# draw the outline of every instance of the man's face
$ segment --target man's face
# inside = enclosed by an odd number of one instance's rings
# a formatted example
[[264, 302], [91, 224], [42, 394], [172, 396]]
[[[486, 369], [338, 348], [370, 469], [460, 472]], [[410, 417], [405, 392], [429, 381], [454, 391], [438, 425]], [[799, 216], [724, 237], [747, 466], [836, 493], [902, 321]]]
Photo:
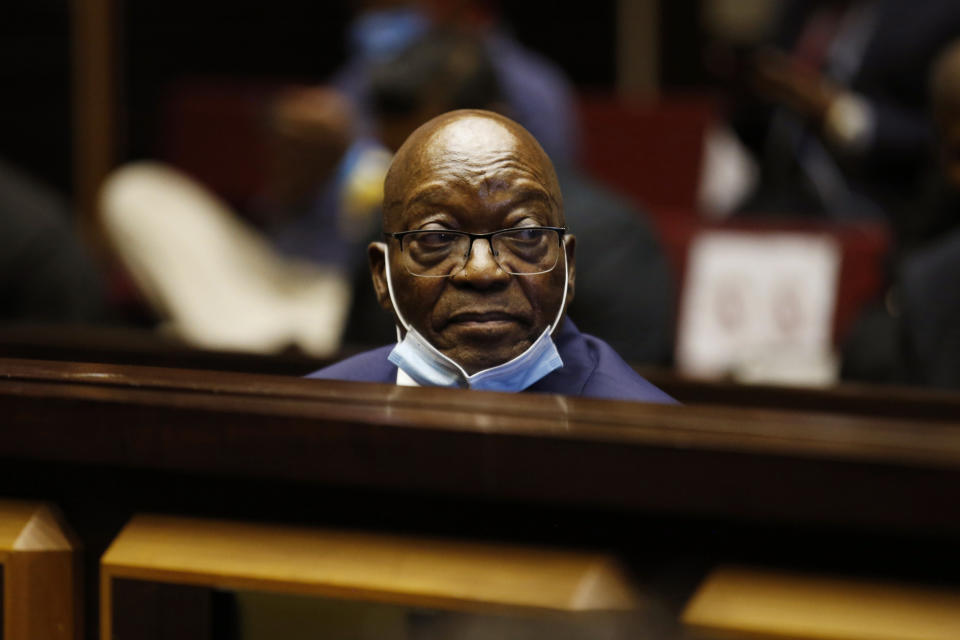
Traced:
[[[386, 188], [385, 231], [456, 230], [481, 233], [519, 226], [563, 226], [559, 192], [551, 165], [538, 147], [496, 119], [473, 115], [449, 121], [399, 153]], [[389, 239], [390, 266], [396, 300], [404, 318], [437, 348], [471, 373], [506, 362], [526, 350], [555, 318], [563, 301], [564, 269], [569, 269], [569, 300], [573, 287], [573, 237], [567, 238], [566, 255], [551, 272], [537, 275], [511, 275], [499, 267], [486, 240], [475, 240], [467, 264], [447, 277], [430, 278], [411, 275], [404, 265], [398, 240]], [[371, 266], [381, 304], [390, 309], [381, 250], [371, 246]]]

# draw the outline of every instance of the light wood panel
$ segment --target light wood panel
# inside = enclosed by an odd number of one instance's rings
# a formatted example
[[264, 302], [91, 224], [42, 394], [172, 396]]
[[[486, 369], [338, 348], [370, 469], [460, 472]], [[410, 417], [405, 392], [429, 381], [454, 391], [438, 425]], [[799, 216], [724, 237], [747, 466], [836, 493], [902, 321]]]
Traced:
[[617, 0], [617, 88], [621, 95], [635, 97], [639, 96], [654, 97], [659, 90], [660, 0]]
[[93, 248], [98, 256], [104, 255], [106, 251], [99, 223], [96, 217], [96, 195], [103, 180], [116, 163], [120, 116], [118, 95], [117, 18], [122, 0], [71, 0], [71, 25], [72, 53], [74, 149], [73, 157], [76, 203], [80, 216], [80, 226], [85, 239]]
[[613, 558], [600, 554], [452, 540], [139, 514], [122, 530], [101, 560], [101, 637], [111, 639], [113, 614], [111, 607], [113, 580], [117, 578], [206, 586], [218, 588], [303, 594], [449, 610], [490, 612], [515, 610], [534, 611], [585, 611], [634, 610], [641, 600]]
[[717, 569], [707, 577], [690, 602], [683, 615], [683, 621], [701, 637], [788, 638], [792, 640], [954, 640], [960, 637], [960, 592], [912, 585], [783, 572], [773, 570], [730, 566]]

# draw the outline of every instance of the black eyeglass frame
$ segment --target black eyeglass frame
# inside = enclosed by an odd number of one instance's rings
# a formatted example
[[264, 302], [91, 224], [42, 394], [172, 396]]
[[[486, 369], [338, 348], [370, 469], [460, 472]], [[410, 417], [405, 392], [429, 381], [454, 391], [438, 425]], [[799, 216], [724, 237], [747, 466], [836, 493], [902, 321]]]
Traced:
[[[382, 232], [383, 237], [397, 239], [400, 243], [401, 254], [403, 250], [403, 237], [414, 234], [437, 233], [446, 233], [468, 237], [470, 241], [464, 260], [469, 260], [473, 245], [475, 240], [486, 239], [490, 248], [491, 254], [496, 258], [498, 254], [493, 247], [492, 241], [495, 236], [511, 232], [529, 230], [545, 230], [552, 231], [557, 233], [559, 248], [563, 249], [563, 239], [567, 231], [567, 227], [541, 226], [531, 226], [527, 227], [513, 227], [485, 233], [475, 233], [458, 230], [444, 229], [421, 229], [398, 232]], [[420, 277], [446, 277], [453, 274], [446, 274], [442, 276], [429, 276], [421, 274], [411, 274]], [[557, 266], [555, 264], [550, 270], [528, 274], [514, 274], [518, 275], [537, 275], [537, 273], [547, 273]]]

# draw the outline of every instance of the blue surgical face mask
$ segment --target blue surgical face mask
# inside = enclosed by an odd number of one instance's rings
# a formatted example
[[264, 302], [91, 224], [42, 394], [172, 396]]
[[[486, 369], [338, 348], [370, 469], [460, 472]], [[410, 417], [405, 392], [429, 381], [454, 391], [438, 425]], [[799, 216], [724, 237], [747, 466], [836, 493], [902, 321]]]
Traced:
[[397, 304], [392, 285], [388, 247], [384, 244], [387, 284], [391, 301], [399, 321], [406, 333], [401, 340], [398, 326], [398, 343], [387, 358], [397, 366], [419, 385], [467, 388], [482, 390], [514, 392], [522, 391], [555, 370], [564, 365], [551, 336], [563, 314], [567, 294], [569, 274], [564, 250], [564, 284], [563, 295], [559, 309], [553, 323], [522, 353], [506, 363], [469, 375], [457, 362], [442, 353], [406, 321]]
[[429, 20], [422, 12], [414, 8], [402, 8], [372, 10], [361, 13], [351, 24], [349, 36], [353, 51], [369, 64], [382, 62], [397, 54], [429, 29]]

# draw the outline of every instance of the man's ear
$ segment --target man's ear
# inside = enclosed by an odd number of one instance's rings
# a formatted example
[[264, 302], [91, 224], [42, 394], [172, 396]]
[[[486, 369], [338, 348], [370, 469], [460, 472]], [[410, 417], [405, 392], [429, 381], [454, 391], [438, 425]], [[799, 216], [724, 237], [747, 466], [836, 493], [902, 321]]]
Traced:
[[564, 246], [566, 253], [566, 261], [568, 272], [568, 279], [567, 302], [568, 307], [574, 298], [576, 269], [575, 271], [575, 251], [576, 237], [572, 234], [566, 234], [564, 237]]
[[384, 310], [392, 314], [393, 308], [390, 298], [386, 270], [387, 248], [386, 244], [382, 242], [373, 242], [368, 245], [368, 259], [374, 288], [378, 302]]

